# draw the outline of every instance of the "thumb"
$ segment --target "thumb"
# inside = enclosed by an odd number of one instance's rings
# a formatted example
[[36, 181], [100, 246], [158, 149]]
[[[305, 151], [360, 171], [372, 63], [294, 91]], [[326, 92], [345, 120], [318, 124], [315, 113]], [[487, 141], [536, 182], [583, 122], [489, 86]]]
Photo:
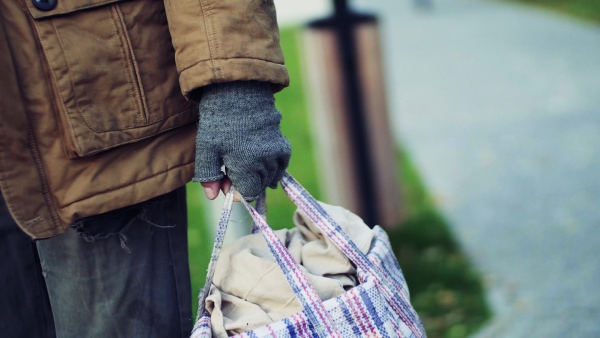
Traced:
[[219, 195], [219, 191], [221, 188], [221, 181], [214, 181], [212, 182], [202, 182], [201, 184], [204, 189], [206, 197], [211, 200], [213, 200]]

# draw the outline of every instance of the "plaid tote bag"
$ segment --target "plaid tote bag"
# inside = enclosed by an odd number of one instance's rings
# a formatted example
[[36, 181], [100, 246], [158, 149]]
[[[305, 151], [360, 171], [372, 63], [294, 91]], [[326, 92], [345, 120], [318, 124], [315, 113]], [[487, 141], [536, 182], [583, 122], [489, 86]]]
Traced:
[[[379, 227], [375, 227], [376, 234], [369, 250], [366, 255], [352, 242], [342, 229], [325, 211], [319, 203], [287, 172], [280, 183], [288, 196], [309, 218], [356, 266], [360, 284], [335, 298], [322, 302], [297, 263], [259, 213], [248, 203], [243, 201], [254, 221], [253, 231], [260, 231], [293, 291], [303, 307], [303, 311], [282, 320], [233, 336], [240, 338], [285, 337], [319, 338], [376, 337], [406, 337], [411, 338], [426, 337], [421, 321], [410, 303], [408, 289], [400, 267], [392, 250], [386, 232]], [[230, 215], [233, 196], [231, 191], [226, 196], [204, 289], [200, 290], [198, 316], [191, 337], [198, 338], [212, 337], [210, 315], [204, 307], [205, 300], [208, 294]]]

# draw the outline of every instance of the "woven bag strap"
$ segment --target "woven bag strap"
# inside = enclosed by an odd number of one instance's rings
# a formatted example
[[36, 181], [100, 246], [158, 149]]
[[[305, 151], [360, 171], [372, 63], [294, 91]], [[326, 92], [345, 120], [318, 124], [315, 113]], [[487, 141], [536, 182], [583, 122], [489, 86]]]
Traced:
[[214, 275], [218, 258], [222, 247], [226, 231], [231, 213], [234, 196], [233, 189], [231, 189], [229, 193], [226, 194], [214, 241], [213, 248], [204, 286], [198, 296], [198, 301], [197, 322], [205, 311], [204, 304], [209, 292]]
[[[232, 186], [232, 188], [225, 198], [220, 217], [214, 241], [213, 248], [204, 286], [199, 295], [199, 301], [198, 305], [199, 309], [198, 314], [200, 315], [203, 308], [203, 303], [208, 295], [216, 267], [216, 263], [220, 254], [232, 210], [235, 189]], [[256, 209], [263, 219], [266, 221], [266, 194], [264, 193], [258, 197], [256, 204]], [[258, 232], [258, 228], [255, 222], [253, 222], [252, 233]]]
[[306, 277], [299, 264], [294, 259], [283, 243], [279, 240], [274, 232], [260, 215], [260, 213], [244, 200], [242, 201], [248, 210], [254, 221], [255, 225], [264, 237], [271, 252], [282, 270], [285, 277], [304, 309], [305, 314], [315, 330], [318, 337], [323, 338], [331, 337], [340, 338], [342, 337], [337, 330], [334, 323], [320, 298]]
[[[318, 338], [341, 338], [334, 325], [332, 320], [314, 289], [307, 280], [299, 265], [276, 236], [272, 229], [265, 222], [266, 206], [262, 207], [260, 205], [265, 203], [264, 196], [260, 196], [262, 201], [257, 201], [262, 213], [253, 208], [250, 204], [244, 201], [244, 204], [249, 211], [253, 219], [253, 231], [260, 231], [265, 239], [271, 252], [272, 252], [294, 292], [300, 301], [310, 322], [315, 329]], [[226, 195], [214, 241], [213, 248], [204, 286], [199, 293], [197, 324], [204, 312], [204, 304], [210, 290], [216, 267], [229, 221], [235, 191], [233, 186]]]
[[410, 306], [409, 295], [406, 286], [392, 279], [382, 266], [372, 263], [367, 257], [346, 234], [341, 227], [323, 208], [290, 174], [286, 172], [281, 181], [281, 185], [288, 196], [301, 211], [333, 242], [335, 246], [347, 256], [349, 260], [355, 264], [358, 269], [366, 272], [361, 276], [369, 276], [376, 278], [386, 299], [391, 307], [414, 332], [420, 331], [416, 323], [417, 322], [416, 315]]
[[[266, 195], [266, 191], [260, 195], [256, 201], [255, 208], [256, 210], [261, 216], [264, 221], [267, 221], [267, 212]], [[256, 234], [259, 230], [257, 223], [253, 221], [253, 224], [251, 232]]]
[[317, 201], [287, 172], [281, 180], [281, 184], [285, 192], [294, 203], [336, 246], [341, 251], [360, 269], [370, 272], [374, 270], [366, 255], [362, 252], [343, 230], [340, 225], [335, 222]]

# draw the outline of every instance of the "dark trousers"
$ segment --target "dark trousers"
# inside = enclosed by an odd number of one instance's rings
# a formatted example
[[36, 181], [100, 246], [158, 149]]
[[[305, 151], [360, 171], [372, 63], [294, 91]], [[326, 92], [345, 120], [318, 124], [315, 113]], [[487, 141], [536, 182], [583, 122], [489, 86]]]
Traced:
[[41, 272], [39, 259], [35, 243], [19, 229], [9, 212], [3, 198], [0, 193], [0, 336], [20, 338], [37, 337], [45, 338], [55, 337], [53, 318], [44, 279]]
[[[52, 309], [57, 337], [188, 337], [192, 328], [191, 291], [187, 252], [187, 223], [185, 189], [181, 188], [172, 192], [142, 203], [78, 221], [62, 235], [36, 242], [43, 275]], [[19, 323], [32, 323], [31, 319]]]

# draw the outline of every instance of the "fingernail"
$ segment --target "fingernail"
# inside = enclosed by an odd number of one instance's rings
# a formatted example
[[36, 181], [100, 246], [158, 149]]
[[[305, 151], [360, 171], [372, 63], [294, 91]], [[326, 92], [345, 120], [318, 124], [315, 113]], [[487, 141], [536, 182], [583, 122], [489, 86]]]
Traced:
[[205, 193], [208, 198], [212, 200], [213, 199], [216, 197], [215, 192], [212, 188], [207, 188], [209, 187], [205, 188]]

